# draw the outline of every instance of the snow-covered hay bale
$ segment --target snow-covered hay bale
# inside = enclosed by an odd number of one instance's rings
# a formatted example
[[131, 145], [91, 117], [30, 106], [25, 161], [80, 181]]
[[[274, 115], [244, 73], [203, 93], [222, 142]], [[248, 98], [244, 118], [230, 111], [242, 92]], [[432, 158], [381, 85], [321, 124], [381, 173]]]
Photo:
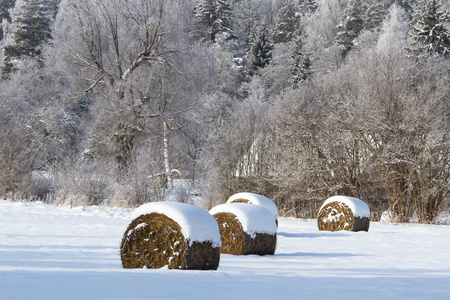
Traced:
[[370, 210], [366, 203], [359, 199], [345, 196], [334, 196], [327, 199], [320, 208], [318, 216], [318, 224], [319, 230], [334, 231], [344, 230], [353, 231], [368, 231], [369, 227]]
[[189, 204], [174, 202], [154, 202], [142, 205], [133, 212], [130, 223], [123, 236], [120, 249], [122, 264], [124, 268], [161, 268], [166, 266], [170, 269], [196, 269], [205, 270], [218, 268], [220, 256], [220, 232], [216, 221], [207, 211]]
[[220, 253], [239, 255], [256, 254], [261, 255], [270, 254], [274, 254], [276, 246], [277, 236], [276, 238], [277, 226], [272, 214], [266, 209], [260, 206], [243, 203], [229, 203], [216, 206], [209, 211], [214, 217], [218, 223], [221, 236], [222, 245], [220, 249]]
[[173, 179], [181, 179], [181, 173], [180, 171], [176, 169], [172, 169], [171, 172]]
[[277, 208], [274, 202], [270, 199], [264, 196], [258, 194], [245, 192], [241, 192], [235, 194], [228, 198], [227, 203], [248, 203], [258, 205], [263, 207], [270, 211], [273, 216], [275, 218], [277, 225], [278, 223], [278, 219], [279, 217]]

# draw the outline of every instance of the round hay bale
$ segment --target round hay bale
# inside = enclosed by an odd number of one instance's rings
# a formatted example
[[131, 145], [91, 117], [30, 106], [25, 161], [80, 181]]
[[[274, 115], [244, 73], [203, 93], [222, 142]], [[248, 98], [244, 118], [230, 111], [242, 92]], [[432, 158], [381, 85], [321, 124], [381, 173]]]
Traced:
[[180, 171], [176, 169], [172, 169], [171, 171], [173, 179], [181, 179], [181, 173]]
[[136, 209], [131, 216], [131, 220], [123, 236], [120, 249], [122, 264], [124, 268], [161, 268], [166, 266], [170, 269], [194, 269], [205, 270], [218, 268], [220, 257], [220, 234], [217, 223], [213, 217], [206, 211], [200, 208], [187, 204], [175, 202], [155, 202], [145, 204]]
[[274, 202], [270, 199], [264, 196], [258, 194], [245, 192], [241, 192], [235, 194], [228, 198], [227, 203], [248, 203], [258, 205], [263, 207], [270, 211], [274, 217], [276, 221], [277, 226], [278, 224], [278, 219], [279, 217], [277, 208]]
[[327, 199], [320, 208], [318, 216], [318, 224], [319, 230], [334, 231], [346, 230], [351, 231], [368, 231], [369, 227], [370, 210], [366, 203], [365, 203], [359, 199], [345, 196], [334, 196]]
[[260, 206], [243, 203], [229, 203], [216, 206], [210, 212], [216, 220], [219, 226], [222, 244], [220, 250], [221, 253], [226, 254], [243, 255], [254, 254], [262, 255], [269, 254], [274, 254], [276, 247], [276, 237], [277, 227], [272, 214], [266, 209]]

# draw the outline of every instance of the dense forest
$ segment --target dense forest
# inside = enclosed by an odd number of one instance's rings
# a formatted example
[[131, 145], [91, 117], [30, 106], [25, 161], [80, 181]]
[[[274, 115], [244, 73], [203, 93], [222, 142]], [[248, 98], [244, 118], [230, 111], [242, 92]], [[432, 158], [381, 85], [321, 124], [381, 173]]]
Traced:
[[[326, 197], [339, 194], [357, 197], [369, 204], [375, 221], [388, 209], [396, 222], [407, 222], [416, 216], [420, 223], [432, 223], [450, 196], [450, 3], [443, 0], [103, 0], [1, 0], [0, 7], [1, 80], [0, 85], [0, 191], [3, 198], [80, 205], [118, 205], [133, 207], [149, 201], [163, 200], [171, 192], [181, 201], [188, 201], [191, 195], [201, 196], [203, 208], [225, 201], [234, 192], [247, 191], [266, 195], [276, 202], [282, 216], [314, 217]], [[178, 170], [184, 185], [174, 185], [172, 169]]]

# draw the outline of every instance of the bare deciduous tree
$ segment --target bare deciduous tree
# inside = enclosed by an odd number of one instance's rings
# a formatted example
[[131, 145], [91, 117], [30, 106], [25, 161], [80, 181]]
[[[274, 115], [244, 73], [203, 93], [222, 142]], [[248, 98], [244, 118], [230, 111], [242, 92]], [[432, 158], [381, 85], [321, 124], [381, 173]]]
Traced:
[[60, 18], [61, 29], [57, 35], [58, 43], [63, 44], [66, 56], [72, 64], [78, 66], [85, 82], [85, 88], [78, 93], [94, 94], [97, 102], [102, 102], [97, 108], [103, 107], [103, 113], [98, 116], [103, 119], [95, 121], [98, 126], [93, 134], [97, 144], [109, 147], [119, 166], [126, 168], [129, 162], [135, 138], [144, 130], [146, 121], [159, 116], [165, 111], [167, 99], [153, 88], [162, 80], [159, 73], [161, 66], [171, 66], [170, 57], [178, 51], [175, 43], [177, 37], [173, 22], [167, 22], [177, 16], [184, 1], [123, 1], [119, 0], [109, 1], [98, 1], [84, 0], [74, 3], [68, 0], [63, 8], [66, 12]]

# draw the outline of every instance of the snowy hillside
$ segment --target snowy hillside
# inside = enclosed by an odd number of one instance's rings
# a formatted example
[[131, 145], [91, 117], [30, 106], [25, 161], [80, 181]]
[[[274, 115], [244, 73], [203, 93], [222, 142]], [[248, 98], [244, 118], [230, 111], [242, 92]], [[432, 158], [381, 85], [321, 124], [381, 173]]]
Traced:
[[318, 232], [316, 221], [279, 220], [277, 249], [274, 256], [242, 256], [222, 255], [218, 271], [146, 270], [123, 270], [119, 254], [119, 243], [131, 213], [127, 211], [92, 207], [61, 207], [47, 206], [41, 203], [17, 203], [0, 200], [0, 299], [338, 299], [449, 299], [450, 292], [450, 226], [400, 225], [387, 225], [371, 222], [369, 232]]

